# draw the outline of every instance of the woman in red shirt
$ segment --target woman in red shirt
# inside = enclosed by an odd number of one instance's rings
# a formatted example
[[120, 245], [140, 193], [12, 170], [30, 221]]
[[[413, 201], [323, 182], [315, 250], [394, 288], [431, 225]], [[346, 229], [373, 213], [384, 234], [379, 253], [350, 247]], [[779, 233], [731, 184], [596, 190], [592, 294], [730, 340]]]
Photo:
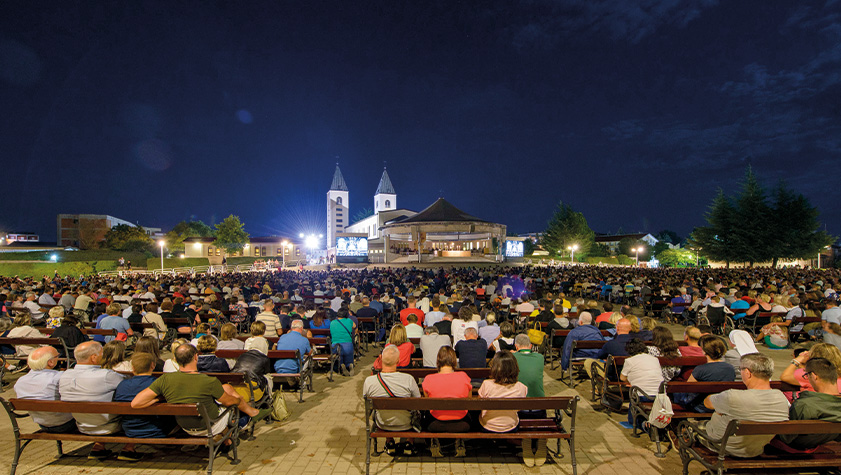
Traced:
[[[400, 353], [398, 364], [398, 369], [410, 367], [411, 361], [411, 357], [415, 350], [414, 346], [408, 339], [404, 325], [398, 323], [393, 326], [390, 333], [387, 345], [393, 345], [397, 346]], [[382, 365], [381, 356], [374, 361], [373, 368], [376, 370], [382, 370]]]
[[[457, 354], [451, 347], [445, 346], [440, 348], [437, 357], [437, 364], [438, 372], [425, 377], [422, 386], [424, 397], [441, 398], [467, 398], [471, 396], [472, 390], [471, 380], [466, 373], [454, 370], [457, 366]], [[430, 410], [431, 419], [426, 427], [429, 432], [469, 432], [470, 424], [467, 418], [468, 410]], [[433, 457], [442, 457], [441, 448], [438, 438], [434, 438], [430, 447]], [[463, 442], [460, 438], [456, 443], [456, 457], [464, 457], [466, 453]]]

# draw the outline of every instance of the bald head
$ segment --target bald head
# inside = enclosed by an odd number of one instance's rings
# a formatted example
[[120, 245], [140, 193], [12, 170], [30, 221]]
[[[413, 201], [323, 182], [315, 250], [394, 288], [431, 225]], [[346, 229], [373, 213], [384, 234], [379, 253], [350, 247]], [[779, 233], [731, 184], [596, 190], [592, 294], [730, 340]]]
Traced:
[[616, 331], [617, 335], [624, 334], [629, 334], [631, 330], [631, 323], [629, 319], [623, 318], [617, 321], [616, 326]]
[[28, 357], [28, 365], [32, 371], [37, 371], [47, 369], [51, 369], [55, 367], [58, 361], [58, 352], [53, 346], [43, 346], [34, 350]]
[[98, 342], [94, 341], [88, 341], [90, 342], [85, 342], [76, 346], [74, 350], [74, 356], [78, 364], [97, 365], [101, 357], [103, 349], [102, 345]]
[[389, 345], [384, 348], [382, 355], [382, 361], [383, 371], [388, 372], [392, 372], [396, 371], [397, 363], [398, 365], [400, 353], [398, 348], [394, 345]]

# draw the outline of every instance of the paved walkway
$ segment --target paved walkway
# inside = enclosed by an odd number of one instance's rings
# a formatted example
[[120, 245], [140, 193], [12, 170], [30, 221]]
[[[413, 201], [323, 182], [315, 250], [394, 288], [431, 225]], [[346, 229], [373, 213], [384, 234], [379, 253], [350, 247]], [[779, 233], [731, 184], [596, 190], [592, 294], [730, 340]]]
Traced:
[[[358, 366], [357, 374], [352, 377], [335, 376], [334, 383], [329, 383], [323, 373], [317, 373], [314, 383], [315, 393], [305, 393], [305, 402], [300, 404], [291, 396], [287, 398], [292, 415], [285, 423], [259, 424], [256, 441], [242, 441], [240, 445], [240, 465], [231, 465], [227, 459], [217, 458], [214, 472], [221, 474], [267, 474], [275, 472], [297, 474], [357, 474], [365, 472], [365, 439], [364, 410], [360, 394], [365, 375], [369, 374], [376, 350], [372, 349]], [[590, 475], [673, 474], [680, 473], [680, 458], [673, 450], [662, 460], [653, 455], [653, 444], [645, 437], [636, 439], [618, 425], [626, 416], [593, 411], [589, 401], [589, 382], [572, 389], [556, 380], [560, 370], [549, 371], [547, 366], [544, 378], [547, 395], [581, 395], [576, 428], [578, 473]], [[92, 474], [129, 473], [148, 475], [159, 474], [203, 474], [206, 464], [205, 452], [185, 453], [177, 449], [139, 446], [138, 450], [148, 453], [146, 460], [136, 463], [121, 462], [113, 459], [102, 462], [86, 460], [90, 444], [68, 442], [63, 445], [67, 456], [57, 459], [55, 443], [35, 441], [25, 450], [17, 473], [21, 475], [36, 474]], [[486, 474], [525, 473], [572, 473], [567, 444], [562, 445], [563, 458], [539, 468], [526, 468], [512, 450], [495, 452], [468, 444], [468, 457], [461, 459], [452, 458], [434, 459], [427, 455], [395, 460], [385, 455], [372, 458], [371, 473], [380, 475], [441, 473], [446, 474], [479, 473]], [[7, 417], [3, 415], [0, 424], [0, 467], [9, 467], [14, 452], [13, 437]], [[790, 350], [764, 351], [773, 354], [778, 367], [774, 374], [779, 375], [779, 364], [790, 359]], [[34, 424], [26, 418], [20, 422], [24, 429], [31, 430]], [[12, 389], [0, 394], [5, 398], [15, 397]], [[698, 474], [700, 465], [692, 464], [690, 473]], [[675, 326], [675, 332], [683, 331]]]

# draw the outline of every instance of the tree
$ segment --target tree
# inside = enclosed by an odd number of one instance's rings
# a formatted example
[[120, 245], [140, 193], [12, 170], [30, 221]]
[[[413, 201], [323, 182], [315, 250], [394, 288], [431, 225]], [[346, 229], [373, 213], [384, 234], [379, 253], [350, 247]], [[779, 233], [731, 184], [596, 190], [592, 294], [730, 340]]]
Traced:
[[184, 239], [191, 237], [212, 237], [214, 234], [214, 230], [200, 220], [198, 221], [182, 221], [175, 226], [172, 230], [167, 233], [165, 237], [167, 244], [167, 248], [172, 252], [184, 251]]
[[524, 245], [524, 255], [528, 256], [532, 255], [535, 249], [535, 247], [534, 242], [530, 239], [532, 238], [528, 238], [523, 241]]
[[664, 242], [670, 244], [676, 245], [680, 244], [681, 240], [680, 236], [675, 232], [671, 230], [662, 230], [655, 236], [660, 242]]
[[350, 223], [355, 223], [362, 220], [366, 218], [374, 215], [374, 211], [373, 208], [367, 207], [363, 208], [356, 213], [354, 215]]
[[111, 228], [105, 235], [105, 247], [112, 250], [125, 251], [151, 252], [154, 246], [152, 239], [148, 236], [143, 228], [139, 226], [123, 225], [118, 225]]
[[224, 249], [226, 253], [231, 254], [241, 251], [248, 242], [250, 237], [248, 233], [244, 231], [244, 225], [240, 220], [238, 216], [230, 215], [221, 222], [215, 225], [216, 231], [216, 238], [213, 245]]
[[670, 249], [670, 247], [668, 243], [662, 240], [659, 240], [657, 244], [652, 248], [651, 253], [655, 258], [659, 259], [659, 257], [660, 253], [666, 250]]
[[663, 251], [657, 256], [661, 266], [670, 267], [674, 267], [694, 265], [697, 263], [695, 257], [689, 250], [677, 248], [678, 249], [667, 249]]
[[774, 234], [768, 238], [772, 245], [773, 258], [772, 266], [776, 267], [779, 258], [788, 259], [808, 258], [813, 256], [836, 240], [824, 231], [819, 230], [818, 212], [802, 194], [793, 193], [781, 180], [772, 192], [773, 200], [772, 210]]
[[92, 219], [80, 218], [78, 224], [78, 236], [79, 248], [85, 250], [98, 248], [104, 242], [106, 231], [106, 226], [104, 222], [100, 223], [96, 220]]
[[737, 220], [732, 229], [733, 241], [737, 254], [742, 262], [747, 262], [751, 267], [754, 263], [772, 260], [774, 245], [770, 238], [774, 233], [771, 210], [767, 203], [766, 193], [749, 165], [747, 169], [741, 191], [735, 200], [737, 208], [736, 216]]
[[691, 235], [689, 242], [690, 247], [701, 251], [711, 259], [725, 262], [728, 269], [731, 262], [739, 262], [739, 253], [735, 246], [734, 229], [738, 221], [736, 209], [731, 200], [724, 193], [720, 188], [706, 215], [708, 226], [696, 228]]
[[589, 250], [587, 255], [593, 257], [609, 257], [613, 255], [608, 245], [602, 244], [594, 244]]
[[627, 256], [636, 258], [637, 254], [631, 249], [638, 248], [642, 248], [645, 250], [639, 253], [639, 261], [646, 261], [650, 253], [650, 249], [646, 242], [641, 240], [627, 237], [620, 240], [618, 244], [618, 253], [623, 254]]
[[544, 233], [542, 244], [553, 256], [560, 252], [568, 252], [567, 247], [577, 245], [576, 254], [583, 256], [587, 254], [594, 244], [595, 233], [590, 229], [585, 218], [582, 213], [574, 211], [570, 206], [560, 202]]

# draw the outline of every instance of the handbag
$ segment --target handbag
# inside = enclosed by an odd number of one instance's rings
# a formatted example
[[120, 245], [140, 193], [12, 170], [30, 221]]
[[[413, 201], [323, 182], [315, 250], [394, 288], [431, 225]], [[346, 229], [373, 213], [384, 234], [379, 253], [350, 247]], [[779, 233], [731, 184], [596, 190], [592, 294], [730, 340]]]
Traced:
[[528, 329], [527, 334], [531, 343], [536, 346], [541, 346], [543, 343], [546, 336], [546, 333], [542, 331], [540, 323], [536, 321], [533, 328]]
[[272, 394], [272, 410], [271, 417], [276, 421], [283, 421], [287, 419], [291, 414], [289, 410], [282, 391], [279, 389]]
[[662, 429], [668, 426], [671, 422], [674, 414], [672, 404], [665, 391], [665, 386], [662, 384], [660, 390], [654, 400], [648, 419], [649, 425]]

